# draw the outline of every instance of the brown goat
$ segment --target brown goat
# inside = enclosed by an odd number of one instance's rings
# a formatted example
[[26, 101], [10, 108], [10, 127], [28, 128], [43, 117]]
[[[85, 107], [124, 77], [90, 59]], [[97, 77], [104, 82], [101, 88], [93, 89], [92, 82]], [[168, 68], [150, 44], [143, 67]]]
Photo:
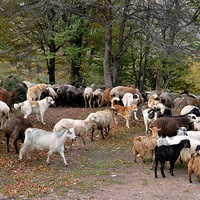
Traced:
[[10, 151], [9, 146], [9, 141], [11, 134], [14, 138], [14, 140], [13, 145], [15, 146], [15, 150], [18, 155], [19, 151], [17, 145], [17, 141], [20, 140], [23, 142], [24, 142], [25, 135], [24, 133], [27, 128], [32, 127], [32, 126], [31, 122], [27, 119], [23, 118], [22, 116], [18, 116], [18, 117], [15, 116], [10, 118], [4, 123], [2, 131], [3, 130], [4, 133], [6, 138], [7, 138], [7, 152], [9, 152]]
[[158, 137], [158, 133], [161, 129], [156, 128], [158, 127], [152, 127], [154, 128], [150, 129], [152, 132], [152, 136], [138, 136], [134, 137], [133, 144], [133, 159], [136, 164], [137, 162], [136, 157], [139, 153], [143, 162], [145, 162], [144, 157], [147, 152], [150, 152], [151, 154], [152, 155], [150, 157], [152, 162], [153, 160], [154, 149], [157, 144]]
[[194, 152], [196, 153], [191, 154], [191, 157], [188, 164], [188, 178], [190, 183], [192, 183], [192, 181], [191, 176], [193, 172], [197, 177], [197, 178], [200, 183], [200, 154], [198, 152]]

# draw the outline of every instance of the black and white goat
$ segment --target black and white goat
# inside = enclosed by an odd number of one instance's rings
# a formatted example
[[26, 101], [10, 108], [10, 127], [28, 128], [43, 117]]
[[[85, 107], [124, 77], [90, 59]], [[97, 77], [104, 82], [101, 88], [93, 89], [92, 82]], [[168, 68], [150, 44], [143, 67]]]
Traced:
[[76, 138], [75, 131], [74, 133], [74, 128], [66, 129], [59, 132], [54, 132], [46, 131], [41, 129], [35, 128], [27, 128], [25, 132], [25, 138], [24, 143], [23, 143], [19, 153], [19, 160], [22, 160], [23, 155], [27, 152], [27, 153], [31, 150], [35, 149], [40, 150], [48, 149], [49, 150], [47, 160], [47, 164], [49, 164], [49, 159], [53, 152], [57, 152], [62, 156], [65, 165], [68, 165], [65, 158], [64, 151], [64, 144], [67, 139], [71, 139], [72, 140]]

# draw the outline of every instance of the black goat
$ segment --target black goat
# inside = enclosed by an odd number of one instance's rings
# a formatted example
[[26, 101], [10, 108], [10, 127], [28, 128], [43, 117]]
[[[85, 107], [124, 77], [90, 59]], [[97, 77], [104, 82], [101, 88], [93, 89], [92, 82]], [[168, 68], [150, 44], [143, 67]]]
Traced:
[[157, 172], [158, 162], [160, 162], [161, 166], [161, 173], [163, 177], [164, 178], [165, 178], [164, 169], [165, 161], [169, 161], [170, 163], [170, 172], [172, 176], [174, 176], [173, 169], [174, 169], [174, 165], [176, 161], [180, 154], [180, 151], [184, 148], [190, 148], [190, 141], [187, 139], [183, 140], [181, 140], [179, 144], [172, 145], [166, 146], [165, 145], [157, 146], [155, 148], [155, 178], [157, 178]]

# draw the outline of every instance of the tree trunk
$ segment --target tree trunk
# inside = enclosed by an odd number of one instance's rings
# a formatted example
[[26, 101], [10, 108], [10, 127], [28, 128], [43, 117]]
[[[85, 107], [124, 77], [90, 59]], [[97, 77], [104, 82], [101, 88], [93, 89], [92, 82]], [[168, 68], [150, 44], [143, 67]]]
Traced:
[[106, 88], [113, 87], [112, 79], [110, 69], [111, 69], [110, 62], [111, 58], [112, 42], [112, 26], [111, 24], [107, 24], [105, 27], [105, 48], [103, 64], [104, 72], [104, 78], [105, 86]]
[[55, 63], [56, 59], [55, 58], [56, 50], [56, 46], [54, 41], [52, 39], [50, 42], [50, 47], [49, 45], [50, 51], [50, 55], [52, 56], [47, 63], [48, 72], [49, 78], [49, 83], [51, 84], [55, 84]]
[[127, 11], [130, 4], [130, 0], [125, 0], [125, 2], [124, 11], [122, 15], [122, 19], [120, 25], [120, 30], [118, 38], [118, 48], [115, 58], [114, 56], [113, 71], [113, 86], [116, 86], [117, 85], [117, 81], [118, 75], [120, 69], [119, 68], [120, 64], [120, 60], [124, 52], [123, 49], [124, 43], [127, 38], [124, 37], [124, 33], [125, 25], [127, 19], [126, 14], [127, 16]]

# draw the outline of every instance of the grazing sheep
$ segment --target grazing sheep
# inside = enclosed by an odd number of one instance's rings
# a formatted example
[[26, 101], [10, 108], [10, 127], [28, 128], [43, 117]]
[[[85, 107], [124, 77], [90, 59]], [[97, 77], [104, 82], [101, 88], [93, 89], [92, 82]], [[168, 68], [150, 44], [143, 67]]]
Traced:
[[4, 123], [3, 128], [3, 132], [5, 136], [7, 139], [7, 152], [10, 152], [9, 145], [9, 140], [12, 135], [14, 139], [13, 145], [15, 146], [15, 150], [18, 155], [19, 152], [17, 144], [18, 140], [21, 140], [23, 144], [25, 136], [25, 133], [24, 133], [27, 128], [32, 127], [30, 120], [26, 119], [21, 116], [15, 116], [10, 118]]
[[[112, 111], [106, 110], [102, 111], [98, 111], [95, 113], [94, 114], [91, 119], [97, 126], [98, 130], [100, 130], [101, 131], [102, 139], [105, 139], [103, 132], [104, 128], [106, 132], [106, 136], [107, 136], [110, 130], [110, 126], [113, 121], [113, 116], [111, 112]], [[93, 125], [91, 139], [93, 142], [94, 140], [93, 141], [93, 136], [95, 128]]]
[[0, 116], [1, 124], [0, 129], [2, 129], [3, 125], [3, 116], [6, 116], [7, 119], [11, 118], [10, 117], [10, 108], [9, 107], [5, 102], [1, 101], [0, 102]]
[[51, 132], [44, 130], [36, 128], [27, 128], [25, 132], [25, 138], [24, 143], [23, 143], [19, 153], [19, 160], [22, 160], [23, 155], [27, 152], [27, 153], [31, 150], [35, 149], [40, 150], [48, 149], [49, 151], [48, 150], [47, 164], [49, 164], [49, 159], [53, 152], [57, 152], [62, 156], [65, 165], [68, 165], [65, 158], [64, 151], [64, 144], [68, 138], [72, 140], [76, 138], [75, 131], [74, 133], [74, 128], [72, 128], [60, 131], [61, 132]]
[[86, 119], [84, 120], [72, 119], [68, 119], [64, 118], [60, 120], [60, 121], [56, 123], [53, 129], [53, 132], [58, 132], [64, 129], [69, 128], [74, 128], [74, 129], [76, 136], [80, 136], [84, 144], [84, 148], [87, 149], [86, 147], [84, 138], [89, 129], [94, 125], [94, 121], [93, 123], [92, 118], [94, 115], [94, 113], [90, 113]]
[[95, 84], [93, 84], [89, 87], [86, 87], [83, 94], [85, 103], [85, 107], [86, 109], [89, 105], [90, 108], [92, 108], [93, 95], [93, 91], [95, 90]]
[[103, 94], [101, 100], [100, 107], [104, 105], [105, 103], [107, 107], [111, 105], [111, 101], [110, 92], [112, 89], [112, 87], [108, 88], [103, 91]]
[[197, 146], [197, 147], [194, 153], [192, 153], [191, 157], [188, 163], [188, 178], [190, 183], [192, 183], [192, 181], [191, 177], [193, 173], [197, 176], [198, 181], [200, 182], [200, 155], [199, 150], [200, 146]]
[[140, 154], [140, 156], [143, 162], [145, 162], [144, 157], [146, 153], [150, 153], [151, 155], [151, 161], [153, 161], [153, 155], [155, 146], [157, 145], [158, 133], [161, 130], [156, 127], [154, 127], [150, 130], [152, 131], [152, 136], [138, 136], [134, 137], [133, 144], [133, 159], [135, 163], [137, 163], [136, 158], [137, 155]]
[[173, 177], [174, 175], [173, 171], [174, 169], [174, 165], [180, 154], [180, 151], [184, 148], [190, 148], [190, 141], [187, 139], [183, 139], [185, 140], [181, 140], [179, 144], [172, 145], [166, 146], [165, 145], [157, 146], [155, 148], [155, 178], [157, 178], [157, 170], [158, 164], [160, 161], [161, 167], [161, 173], [163, 177], [164, 178], [165, 178], [164, 169], [165, 161], [169, 161], [170, 163], [170, 172]]
[[188, 130], [192, 130], [192, 125], [194, 121], [198, 121], [198, 118], [193, 114], [186, 114], [188, 115], [174, 116], [170, 116], [158, 118], [150, 124], [150, 127], [156, 127], [161, 128], [161, 131], [159, 132], [159, 136], [170, 136], [168, 137], [175, 136], [177, 133], [178, 127], [185, 126], [183, 127], [187, 127]]
[[100, 106], [100, 104], [103, 93], [102, 89], [99, 88], [97, 89], [93, 92], [93, 107], [95, 107], [96, 103], [99, 108]]

